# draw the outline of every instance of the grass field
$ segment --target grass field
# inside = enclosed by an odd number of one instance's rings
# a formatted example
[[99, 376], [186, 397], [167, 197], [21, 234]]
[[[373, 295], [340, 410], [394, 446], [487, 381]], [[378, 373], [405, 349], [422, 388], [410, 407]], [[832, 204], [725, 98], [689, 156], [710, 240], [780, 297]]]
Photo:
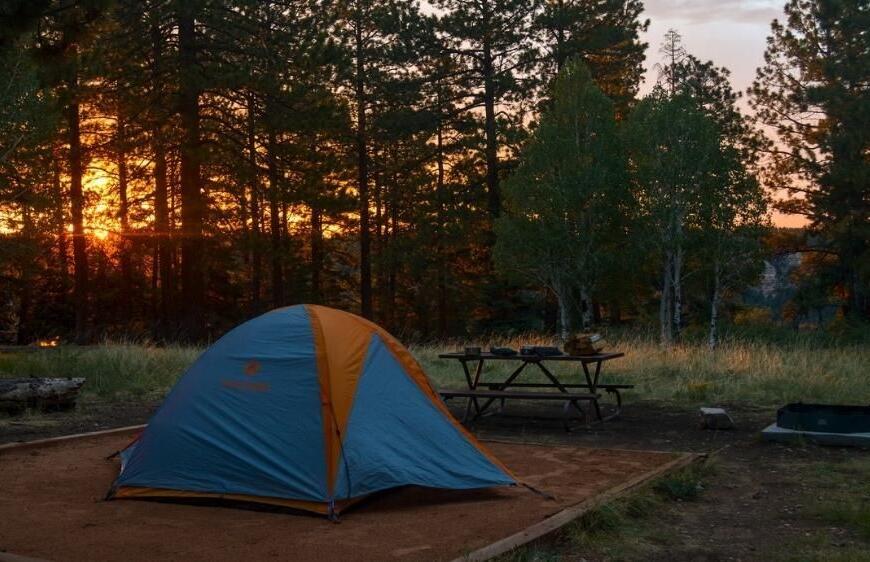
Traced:
[[[809, 342], [769, 343], [734, 340], [711, 352], [702, 344], [686, 344], [664, 350], [649, 336], [625, 335], [609, 339], [612, 349], [625, 352], [625, 357], [608, 363], [604, 371], [606, 380], [638, 385], [632, 396], [679, 403], [715, 402], [722, 403], [745, 402], [761, 405], [770, 405], [799, 400], [861, 404], [870, 402], [870, 385], [867, 380], [867, 366], [870, 362], [870, 347], [861, 345], [817, 346]], [[86, 348], [63, 347], [27, 353], [0, 353], [0, 377], [54, 376], [87, 378], [85, 393], [103, 398], [114, 396], [160, 398], [202, 351], [198, 347], [159, 347], [126, 343], [107, 343]], [[416, 346], [410, 348], [438, 387], [462, 387], [464, 379], [458, 362], [437, 358], [441, 351], [461, 349], [462, 343], [445, 343], [438, 345]], [[554, 344], [545, 338], [526, 337], [472, 343], [482, 346], [504, 345], [516, 348], [523, 344]], [[483, 378], [503, 379], [515, 365], [505, 362], [487, 364]], [[580, 374], [574, 366], [559, 364], [552, 367], [566, 381], [579, 381]], [[529, 376], [543, 376], [529, 368]]]

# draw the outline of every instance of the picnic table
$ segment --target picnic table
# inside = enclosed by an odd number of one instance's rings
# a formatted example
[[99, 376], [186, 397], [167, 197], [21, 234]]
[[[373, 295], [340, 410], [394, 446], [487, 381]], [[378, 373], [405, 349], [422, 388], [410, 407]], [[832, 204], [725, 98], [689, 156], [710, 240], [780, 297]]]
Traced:
[[[455, 360], [461, 363], [468, 389], [443, 389], [439, 391], [444, 400], [463, 397], [468, 399], [463, 422], [476, 419], [488, 413], [493, 405], [498, 401], [502, 410], [507, 399], [564, 401], [563, 420], [566, 430], [570, 430], [571, 412], [576, 411], [586, 421], [587, 426], [617, 417], [621, 412], [622, 405], [621, 390], [631, 389], [634, 385], [601, 383], [600, 378], [603, 362], [625, 356], [619, 352], [602, 353], [586, 355], [549, 355], [523, 354], [507, 355], [484, 352], [473, 354], [462, 352], [441, 353], [438, 358]], [[575, 363], [582, 367], [585, 383], [575, 384], [563, 384], [545, 364], [552, 363]], [[503, 361], [520, 362], [519, 366], [503, 381], [483, 381], [484, 364], [489, 361]], [[531, 364], [535, 366], [549, 382], [516, 382]], [[615, 408], [613, 412], [604, 416], [600, 402], [602, 390], [615, 398]], [[579, 403], [588, 403], [596, 416], [593, 421]], [[468, 368], [473, 365], [473, 372]]]

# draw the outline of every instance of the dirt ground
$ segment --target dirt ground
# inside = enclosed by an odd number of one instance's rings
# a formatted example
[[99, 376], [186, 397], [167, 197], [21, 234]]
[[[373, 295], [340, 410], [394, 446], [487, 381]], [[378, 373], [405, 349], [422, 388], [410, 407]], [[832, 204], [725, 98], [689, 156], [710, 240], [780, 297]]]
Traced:
[[492, 451], [526, 483], [553, 496], [549, 499], [520, 486], [467, 491], [423, 489], [412, 487], [380, 493], [345, 513], [338, 525], [324, 518], [272, 508], [232, 509], [226, 505], [124, 500], [100, 501], [117, 473], [118, 463], [104, 458], [130, 441], [130, 435], [111, 435], [42, 448], [6, 451], [0, 457], [0, 470], [4, 476], [0, 501], [0, 547], [14, 554], [54, 560], [201, 560], [205, 561], [281, 559], [296, 560], [450, 560], [519, 531], [555, 513], [676, 459], [678, 455], [546, 445], [490, 444]]
[[[728, 432], [699, 429], [697, 408], [648, 402], [628, 403], [621, 417], [591, 430], [580, 430], [568, 433], [558, 431], [558, 421], [522, 418], [540, 412], [532, 407], [514, 409], [518, 417], [496, 416], [479, 420], [475, 432], [483, 438], [519, 438], [524, 440], [565, 443], [588, 447], [612, 447], [632, 449], [686, 451], [714, 453], [715, 474], [704, 483], [705, 489], [697, 501], [686, 502], [653, 515], [642, 530], [660, 544], [655, 547], [618, 555], [593, 549], [580, 552], [572, 545], [557, 545], [545, 549], [547, 559], [586, 561], [620, 558], [668, 561], [817, 560], [870, 561], [869, 521], [861, 521], [863, 532], [816, 516], [814, 505], [850, 496], [849, 488], [857, 494], [866, 494], [870, 451], [848, 448], [770, 444], [761, 440], [760, 431], [775, 420], [776, 410], [734, 404], [724, 405], [736, 422], [737, 428]], [[862, 463], [863, 472], [853, 470], [850, 464], [855, 461]], [[842, 489], [834, 490], [830, 484], [840, 480]], [[865, 495], [861, 500], [866, 511], [870, 497]], [[832, 473], [841, 466], [845, 475]]]
[[[645, 532], [659, 536], [658, 548], [616, 558], [647, 560], [794, 560], [831, 559], [826, 555], [812, 555], [811, 550], [818, 544], [842, 553], [838, 560], [867, 560], [852, 555], [870, 546], [870, 542], [849, 526], [815, 516], [811, 502], [826, 500], [828, 492], [821, 484], [828, 470], [856, 460], [870, 464], [870, 452], [852, 449], [777, 445], [761, 442], [758, 432], [775, 418], [775, 410], [735, 404], [716, 404], [726, 407], [737, 423], [736, 431], [709, 431], [698, 428], [696, 407], [629, 400], [622, 417], [590, 430], [580, 429], [566, 434], [559, 420], [559, 408], [515, 405], [506, 414], [483, 419], [476, 423], [473, 430], [483, 439], [492, 439], [574, 445], [584, 447], [674, 451], [715, 452], [716, 475], [707, 482], [699, 500], [678, 504], [654, 515]], [[155, 405], [102, 405], [91, 402], [73, 414], [59, 414], [50, 421], [19, 419], [14, 426], [0, 418], [0, 443], [146, 422]], [[562, 560], [602, 560], [615, 558], [609, 552], [555, 545], [545, 559]], [[847, 473], [842, 485], [851, 486]]]

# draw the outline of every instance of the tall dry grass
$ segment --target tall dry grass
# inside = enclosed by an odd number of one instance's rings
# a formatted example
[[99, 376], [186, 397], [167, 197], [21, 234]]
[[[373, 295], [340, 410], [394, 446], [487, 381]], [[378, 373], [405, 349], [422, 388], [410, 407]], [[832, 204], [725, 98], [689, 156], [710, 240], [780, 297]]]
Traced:
[[[712, 352], [703, 343], [691, 343], [665, 349], [649, 336], [623, 335], [609, 340], [611, 349], [625, 352], [625, 357], [607, 362], [602, 371], [602, 381], [637, 385], [630, 397], [691, 403], [702, 402], [776, 404], [793, 401], [809, 401], [870, 404], [870, 348], [858, 345], [835, 347], [815, 347], [808, 343], [788, 345], [742, 341], [728, 341]], [[437, 386], [460, 387], [465, 384], [461, 369], [456, 361], [437, 358], [442, 349], [462, 349], [460, 344], [444, 346], [423, 346], [411, 348]], [[492, 362], [484, 367], [483, 380], [504, 378], [515, 365], [508, 362]], [[553, 362], [551, 370], [567, 381], [578, 382], [582, 375], [577, 365]], [[493, 343], [516, 348], [524, 344], [555, 345], [552, 340], [530, 337], [519, 337]], [[529, 380], [542, 379], [535, 369], [531, 369]], [[479, 342], [485, 348], [490, 342]]]
[[[770, 405], [799, 400], [841, 403], [870, 404], [870, 347], [858, 345], [816, 347], [808, 343], [786, 345], [747, 341], [729, 341], [713, 352], [701, 344], [687, 344], [668, 349], [661, 348], [650, 336], [630, 335], [609, 336], [610, 348], [626, 353], [625, 357], [606, 363], [602, 379], [609, 382], [635, 384], [636, 388], [627, 397], [688, 403], [711, 402], [728, 403], [741, 402]], [[105, 398], [121, 395], [160, 398], [202, 351], [197, 348], [175, 346], [158, 347], [128, 343], [106, 343], [88, 348], [67, 347], [21, 354], [0, 354], [0, 377], [53, 376], [87, 378], [85, 392]], [[516, 348], [524, 344], [553, 345], [553, 340], [536, 336], [517, 336], [511, 338], [412, 346], [412, 350], [436, 386], [460, 388], [466, 383], [458, 362], [437, 358], [440, 352], [460, 349], [467, 344], [483, 346], [500, 345]], [[517, 364], [509, 362], [490, 362], [484, 369], [484, 379], [503, 380]], [[552, 370], [567, 382], [579, 382], [582, 376], [576, 365], [553, 363]], [[528, 381], [545, 379], [531, 366], [522, 376]]]
[[161, 398], [171, 387], [201, 352], [200, 348], [176, 346], [159, 347], [130, 343], [108, 342], [100, 345], [81, 348], [66, 346], [27, 353], [0, 354], [0, 377], [83, 377], [87, 380], [82, 392], [105, 397], [119, 395]]

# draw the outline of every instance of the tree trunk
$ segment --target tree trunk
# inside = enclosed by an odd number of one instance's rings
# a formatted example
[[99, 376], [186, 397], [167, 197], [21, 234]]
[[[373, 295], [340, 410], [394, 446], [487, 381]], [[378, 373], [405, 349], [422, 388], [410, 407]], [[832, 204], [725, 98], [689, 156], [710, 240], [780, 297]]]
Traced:
[[172, 313], [174, 305], [174, 296], [172, 246], [169, 216], [167, 166], [165, 150], [159, 129], [154, 130], [154, 171], [155, 191], [154, 195], [155, 215], [155, 239], [157, 246], [159, 289], [159, 303], [157, 323], [157, 331], [159, 338], [168, 338], [172, 319]]
[[[33, 285], [32, 280], [32, 260], [26, 258], [21, 262], [19, 303], [17, 333], [16, 344], [25, 345], [31, 341], [33, 337], [31, 320], [32, 292]], [[27, 244], [33, 241], [33, 225], [29, 202], [25, 199], [22, 203], [22, 237]]]
[[673, 294], [673, 330], [672, 341], [679, 342], [682, 325], [682, 275], [683, 253], [682, 245], [678, 245], [675, 253], [673, 257], [673, 274], [672, 278]]
[[250, 274], [251, 258], [251, 244], [252, 240], [250, 222], [250, 207], [249, 203], [251, 194], [250, 187], [250, 181], [239, 185], [239, 190], [237, 194], [237, 203], [239, 211], [239, 220], [241, 231], [241, 239], [240, 243], [242, 256], [242, 262]]
[[485, 137], [486, 179], [488, 195], [488, 209], [491, 217], [496, 218], [500, 215], [501, 203], [499, 180], [498, 142], [497, 137], [495, 106], [496, 102], [495, 95], [495, 81], [494, 70], [491, 52], [491, 47], [488, 37], [484, 40], [483, 49], [483, 61], [482, 68], [484, 84]]
[[[174, 305], [174, 297], [173, 266], [171, 229], [169, 217], [169, 196], [166, 153], [161, 123], [155, 122], [152, 126], [152, 145], [154, 160], [154, 239], [157, 249], [157, 262], [159, 285], [159, 300], [155, 325], [155, 334], [158, 339], [168, 339], [170, 335]], [[154, 99], [152, 103], [157, 103], [162, 78], [160, 74], [162, 66], [162, 35], [156, 23], [151, 26], [152, 50], [151, 87]]]
[[249, 241], [251, 257], [251, 314], [255, 315], [261, 312], [262, 305], [261, 301], [262, 287], [262, 259], [261, 236], [262, 215], [260, 201], [259, 170], [257, 160], [256, 137], [256, 110], [252, 95], [248, 101], [248, 136], [247, 140], [248, 160], [250, 179], [250, 206], [251, 224], [249, 232]]
[[[436, 232], [436, 252], [437, 300], [437, 329], [439, 338], [445, 338], [448, 332], [446, 270], [448, 266], [445, 254], [445, 171], [442, 124], [439, 118], [436, 137], [437, 141], [437, 173], [436, 196], [437, 209], [436, 214], [437, 219]], [[439, 94], [439, 108], [441, 102]]]
[[720, 301], [721, 283], [721, 275], [719, 262], [717, 261], [714, 266], [714, 280], [711, 301], [710, 319], [708, 345], [711, 350], [715, 349], [718, 344], [718, 313]]
[[159, 246], [155, 237], [150, 247], [151, 254], [150, 289], [151, 287], [150, 302], [150, 310], [152, 322], [152, 337], [157, 336], [156, 323], [160, 313], [159, 308]]
[[198, 49], [195, 29], [196, 15], [193, 2], [180, 2], [178, 11], [179, 89], [179, 110], [182, 137], [180, 151], [180, 179], [182, 230], [181, 252], [182, 326], [185, 336], [193, 341], [201, 341], [205, 334], [205, 259], [203, 229], [205, 206], [201, 183], [200, 128], [200, 114], [199, 101], [201, 90], [197, 68]]
[[322, 211], [319, 205], [319, 201], [315, 201], [311, 207], [311, 238], [310, 242], [311, 252], [311, 301], [316, 304], [322, 303], [322, 281], [323, 259]]
[[600, 325], [602, 321], [602, 307], [601, 303], [593, 300], [592, 303], [592, 325], [595, 326]]
[[662, 279], [660, 303], [659, 309], [660, 329], [660, 343], [663, 345], [670, 345], [672, 341], [671, 320], [671, 291], [672, 285], [671, 281], [672, 269], [672, 252], [666, 251], [662, 271]]
[[70, 193], [71, 215], [73, 227], [74, 296], [75, 316], [75, 341], [81, 344], [86, 343], [89, 338], [87, 322], [88, 318], [88, 261], [83, 220], [84, 201], [82, 183], [83, 168], [80, 132], [80, 113], [78, 100], [77, 51], [73, 53], [73, 69], [69, 84], [71, 98], [66, 109], [68, 126], [69, 148], [68, 163], [70, 178]]
[[57, 158], [55, 157], [52, 168], [53, 176], [53, 192], [55, 198], [54, 213], [54, 218], [57, 229], [57, 242], [58, 264], [60, 274], [61, 296], [61, 300], [66, 301], [69, 282], [68, 246], [67, 233], [67, 218], [65, 204], [65, 199], [61, 179], [60, 167]]
[[582, 329], [586, 331], [590, 330], [593, 324], [593, 304], [589, 295], [587, 287], [585, 285], [580, 287], [580, 294], [582, 314]]
[[389, 329], [397, 329], [396, 303], [398, 280], [398, 253], [397, 248], [399, 225], [398, 215], [399, 211], [397, 178], [394, 174], [391, 179], [391, 184], [389, 190], [389, 227], [388, 278], [387, 305], [387, 317]]
[[282, 229], [280, 211], [279, 188], [279, 175], [276, 151], [277, 147], [276, 133], [270, 128], [267, 137], [267, 165], [268, 169], [271, 248], [272, 301], [273, 307], [284, 306], [284, 286], [282, 240], [281, 233]]
[[378, 258], [373, 265], [374, 269], [373, 304], [373, 313], [380, 321], [385, 322], [386, 315], [387, 266], [388, 247], [387, 238], [388, 233], [387, 216], [387, 206], [382, 179], [383, 175], [381, 169], [376, 169], [371, 172], [373, 187], [371, 194], [371, 201], [374, 205], [373, 244], [373, 252]]
[[118, 213], [121, 231], [120, 236], [119, 257], [121, 272], [120, 304], [128, 310], [132, 305], [132, 284], [133, 280], [132, 261], [129, 233], [128, 175], [126, 147], [126, 133], [123, 118], [118, 115], [117, 136], [117, 161], [118, 179], [119, 209]]
[[557, 73], [562, 69], [566, 61], [567, 54], [565, 46], [566, 42], [565, 16], [565, 11], [564, 0], [556, 0], [558, 14], [554, 17], [557, 27], [556, 34], [556, 44], [554, 48], [554, 57], [556, 64]]
[[570, 322], [570, 310], [566, 288], [560, 285], [555, 294], [557, 301], [559, 317], [559, 336], [561, 341], [563, 342], [567, 341], [571, 331]]
[[615, 301], [609, 304], [607, 311], [609, 321], [611, 325], [618, 325], [622, 323], [621, 306], [619, 302]]
[[281, 244], [283, 275], [285, 283], [285, 293], [284, 304], [292, 304], [293, 302], [288, 294], [293, 294], [295, 285], [292, 284], [296, 278], [295, 268], [296, 260], [292, 260], [284, 259], [292, 255], [292, 248], [289, 227], [288, 217], [289, 213], [288, 208], [289, 206], [286, 198], [282, 197], [281, 204]]
[[360, 262], [360, 300], [362, 316], [368, 319], [372, 319], [372, 293], [370, 247], [368, 173], [366, 111], [367, 105], [365, 91], [365, 54], [363, 33], [362, 16], [358, 9], [355, 25], [355, 59], [356, 66], [355, 89], [355, 99], [357, 107], [357, 125], [356, 136], [358, 173], [357, 184], [359, 200]]

